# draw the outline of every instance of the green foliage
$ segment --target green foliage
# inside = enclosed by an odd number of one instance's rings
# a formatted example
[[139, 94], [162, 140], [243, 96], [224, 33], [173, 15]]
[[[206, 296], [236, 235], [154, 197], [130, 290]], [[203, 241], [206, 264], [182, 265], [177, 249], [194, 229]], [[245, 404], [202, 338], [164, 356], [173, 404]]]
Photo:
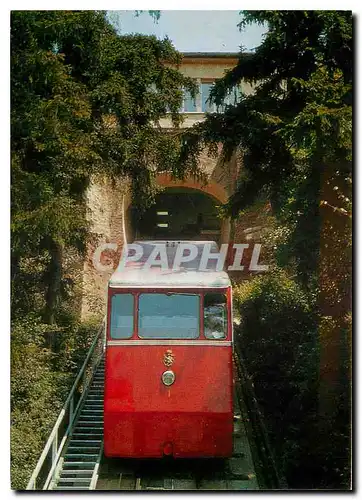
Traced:
[[26, 317], [17, 321], [12, 325], [11, 340], [11, 466], [12, 488], [24, 490], [41, 452], [51, 428], [60, 409], [68, 375], [64, 373], [53, 373], [52, 368], [53, 354], [45, 347], [44, 336], [49, 328], [34, 317]]
[[252, 380], [257, 398], [263, 410], [270, 437], [280, 469], [285, 473], [290, 487], [302, 487], [306, 478], [295, 476], [296, 468], [302, 471], [306, 464], [301, 461], [302, 453], [313, 452], [314, 442], [308, 442], [308, 425], [316, 413], [318, 370], [318, 338], [317, 317], [315, 313], [315, 298], [308, 295], [282, 270], [275, 268], [273, 272], [264, 277], [260, 276], [235, 287], [234, 296], [236, 313], [240, 315], [241, 321], [236, 333], [236, 339], [247, 362], [248, 370]]
[[[12, 277], [12, 367], [11, 380], [12, 402], [12, 484], [14, 488], [24, 488], [38, 458], [95, 332], [95, 324], [78, 325], [79, 289], [73, 285], [80, 281], [74, 264], [84, 254], [89, 234], [85, 198], [86, 190], [93, 175], [100, 174], [113, 178], [125, 175], [131, 180], [135, 205], [148, 205], [155, 192], [154, 180], [158, 169], [183, 176], [185, 170], [177, 168], [176, 160], [179, 143], [177, 135], [163, 133], [156, 123], [169, 111], [174, 124], [180, 123], [179, 109], [182, 101], [182, 88], [194, 91], [194, 84], [175, 68], [180, 61], [180, 55], [169, 41], [141, 35], [119, 35], [103, 11], [14, 11], [11, 15], [11, 191], [12, 213], [11, 227]], [[158, 11], [150, 11], [151, 15], [157, 19]]]
[[[306, 259], [300, 267], [302, 281], [306, 283], [315, 263], [316, 235], [319, 230], [319, 211], [321, 180], [324, 173], [331, 165], [341, 173], [337, 184], [346, 198], [350, 199], [350, 191], [342, 179], [351, 177], [352, 114], [352, 15], [350, 11], [244, 11], [240, 29], [255, 21], [268, 27], [260, 46], [251, 54], [240, 53], [237, 65], [218, 81], [212, 93], [212, 100], [219, 105], [228, 92], [243, 81], [253, 84], [252, 94], [242, 94], [238, 104], [227, 106], [224, 113], [209, 114], [204, 122], [186, 132], [183, 143], [182, 161], [186, 160], [191, 164], [195, 164], [204, 146], [213, 148], [216, 143], [222, 143], [224, 156], [228, 159], [237, 150], [242, 157], [243, 163], [237, 190], [230, 198], [227, 206], [230, 215], [235, 216], [262, 195], [269, 197], [276, 215], [286, 211], [293, 220], [297, 230], [292, 235], [289, 260], [304, 252]], [[337, 205], [325, 199], [335, 210], [347, 210], [342, 199]], [[292, 192], [296, 202], [290, 203], [286, 193]], [[311, 241], [301, 247], [302, 239]], [[302, 266], [309, 262], [313, 263], [307, 267]]]
[[[13, 321], [11, 332], [11, 471], [12, 489], [24, 489], [37, 462], [51, 430], [73, 382], [99, 325], [71, 323], [64, 327], [55, 327], [42, 323], [40, 319], [33, 314]], [[53, 345], [53, 350], [48, 349], [50, 341]], [[57, 342], [53, 342], [56, 335]]]
[[182, 88], [194, 91], [194, 84], [174, 67], [180, 62], [180, 56], [168, 39], [160, 40], [152, 36], [118, 34], [103, 11], [13, 11], [11, 18], [11, 87], [12, 215], [12, 255], [13, 279], [21, 279], [21, 260], [31, 258], [48, 264], [38, 286], [45, 295], [44, 321], [53, 323], [64, 277], [62, 263], [64, 253], [74, 249], [84, 253], [88, 234], [85, 201], [86, 189], [93, 175], [99, 173], [112, 178], [126, 175], [132, 182], [134, 205], [146, 206], [152, 201], [155, 191], [155, 175], [159, 169], [183, 176], [184, 169], [175, 168], [179, 141], [178, 136], [163, 133], [156, 123], [169, 111], [174, 124], [180, 123], [179, 109], [182, 101]]

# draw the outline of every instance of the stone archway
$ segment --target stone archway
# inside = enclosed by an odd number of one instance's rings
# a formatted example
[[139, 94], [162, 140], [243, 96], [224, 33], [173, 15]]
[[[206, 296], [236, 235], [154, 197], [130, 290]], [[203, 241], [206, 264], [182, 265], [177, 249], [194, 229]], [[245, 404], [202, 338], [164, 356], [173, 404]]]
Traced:
[[164, 173], [157, 176], [157, 183], [161, 186], [167, 188], [175, 187], [184, 188], [189, 188], [197, 190], [205, 193], [209, 195], [217, 201], [223, 204], [227, 202], [228, 198], [228, 194], [225, 188], [220, 184], [215, 182], [203, 183], [197, 180], [189, 178], [183, 181], [179, 180], [175, 180], [168, 174]]
[[199, 240], [213, 240], [221, 244], [229, 241], [230, 229], [230, 221], [218, 217], [218, 206], [223, 204], [228, 200], [228, 195], [223, 187], [215, 183], [206, 184], [190, 179], [183, 181], [174, 180], [167, 174], [160, 174], [157, 178], [157, 183], [165, 188], [156, 198], [156, 202], [139, 219], [133, 210], [129, 200], [125, 200], [124, 208], [126, 208], [124, 220], [126, 220], [125, 228], [127, 241], [130, 242], [136, 239], [172, 239]]
[[[125, 179], [119, 179], [115, 184], [106, 179], [97, 178], [89, 187], [87, 193], [87, 202], [90, 209], [90, 218], [94, 239], [89, 243], [87, 254], [83, 266], [83, 281], [82, 318], [103, 313], [106, 301], [106, 289], [108, 280], [118, 264], [125, 243], [132, 243], [137, 237], [135, 225], [132, 220], [131, 192], [129, 182]], [[230, 228], [229, 219], [215, 219], [216, 206], [224, 204], [228, 198], [228, 194], [222, 184], [212, 181], [206, 184], [190, 179], [183, 181], [172, 180], [170, 176], [165, 174], [161, 174], [156, 178], [159, 185], [165, 188], [164, 193], [170, 195], [189, 196], [179, 200], [180, 206], [190, 204], [190, 194], [194, 207], [188, 220], [184, 222], [184, 227], [178, 236], [188, 240], [192, 239], [215, 240], [220, 244], [229, 242]], [[180, 227], [182, 217], [176, 213], [176, 218]], [[101, 269], [94, 264], [96, 259], [102, 265]], [[159, 234], [159, 239], [165, 239], [165, 235]], [[198, 217], [201, 212], [202, 218]], [[161, 209], [157, 211], [168, 211]]]

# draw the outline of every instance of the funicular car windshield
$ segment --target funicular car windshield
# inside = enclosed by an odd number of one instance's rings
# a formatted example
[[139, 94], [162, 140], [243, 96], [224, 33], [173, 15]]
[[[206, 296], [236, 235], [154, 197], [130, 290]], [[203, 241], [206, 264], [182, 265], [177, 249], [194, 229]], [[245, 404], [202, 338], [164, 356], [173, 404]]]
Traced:
[[194, 339], [199, 337], [199, 324], [200, 296], [195, 294], [180, 294], [174, 293], [170, 294], [156, 293], [142, 293], [139, 297], [139, 324], [138, 333], [140, 338], [159, 339]]
[[[201, 294], [175, 292], [153, 293], [141, 292], [138, 298], [138, 337], [144, 339], [196, 339], [200, 337], [200, 308]], [[203, 301], [204, 305], [203, 312], [204, 335], [206, 339], [225, 339], [227, 335], [227, 296], [223, 293], [210, 291], [203, 294]], [[128, 339], [133, 336], [135, 320], [134, 315], [136, 297], [130, 293], [117, 293], [112, 295], [111, 304], [110, 333], [111, 339]]]

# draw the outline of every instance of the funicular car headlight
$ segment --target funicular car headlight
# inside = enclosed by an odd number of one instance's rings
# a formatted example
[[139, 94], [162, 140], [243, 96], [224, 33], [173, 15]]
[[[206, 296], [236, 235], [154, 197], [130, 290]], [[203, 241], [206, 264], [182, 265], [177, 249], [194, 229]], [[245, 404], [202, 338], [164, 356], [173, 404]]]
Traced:
[[163, 381], [164, 385], [169, 386], [173, 384], [175, 380], [175, 375], [173, 371], [171, 370], [166, 370], [162, 375], [162, 383]]

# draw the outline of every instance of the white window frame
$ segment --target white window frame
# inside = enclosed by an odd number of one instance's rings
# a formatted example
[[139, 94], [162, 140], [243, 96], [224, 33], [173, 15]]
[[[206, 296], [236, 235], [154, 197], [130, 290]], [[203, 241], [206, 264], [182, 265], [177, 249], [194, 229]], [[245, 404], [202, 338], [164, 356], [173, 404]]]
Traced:
[[[196, 110], [192, 111], [185, 111], [185, 98], [183, 98], [183, 102], [179, 113], [190, 114], [204, 114], [207, 112], [215, 113], [218, 112], [222, 112], [222, 106], [217, 106], [214, 102], [211, 106], [211, 109], [208, 111], [202, 111], [202, 84], [214, 84], [216, 81], [216, 79], [208, 79], [210, 80], [198, 78], [194, 80], [198, 88], [198, 91], [195, 97], [196, 105]], [[231, 102], [230, 96], [225, 99], [225, 104], [230, 104]], [[233, 88], [232, 92], [236, 91]]]

